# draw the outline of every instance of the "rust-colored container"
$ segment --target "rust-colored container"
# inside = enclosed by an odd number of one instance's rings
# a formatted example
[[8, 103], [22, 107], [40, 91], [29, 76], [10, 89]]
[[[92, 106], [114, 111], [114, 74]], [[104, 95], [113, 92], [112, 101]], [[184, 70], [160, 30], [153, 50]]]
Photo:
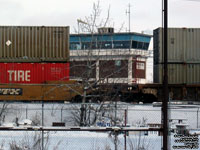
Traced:
[[0, 62], [68, 62], [69, 60], [69, 27], [55, 27], [35, 26], [0, 26]]
[[77, 95], [81, 96], [83, 93], [83, 88], [75, 81], [63, 81], [57, 82], [52, 81], [45, 84], [0, 84], [0, 101], [47, 101], [69, 101], [76, 97]]
[[45, 83], [49, 81], [68, 81], [69, 79], [69, 63], [0, 63], [0, 83], [17, 83], [32, 84], [36, 84]]

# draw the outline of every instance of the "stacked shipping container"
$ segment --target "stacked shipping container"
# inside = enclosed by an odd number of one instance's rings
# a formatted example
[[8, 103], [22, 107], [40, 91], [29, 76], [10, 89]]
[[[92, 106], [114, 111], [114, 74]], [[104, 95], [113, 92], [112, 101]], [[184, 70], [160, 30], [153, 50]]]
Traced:
[[32, 27], [23, 26], [17, 27], [19, 26], [0, 26], [0, 62], [55, 62], [65, 62], [65, 63], [69, 61], [69, 27], [37, 27], [32, 26]]
[[69, 80], [69, 63], [0, 63], [1, 72], [0, 73], [0, 83], [24, 83], [30, 84], [39, 83], [46, 83], [49, 81], [65, 81]]
[[[168, 79], [170, 84], [199, 84], [200, 82], [200, 41], [199, 43], [200, 35], [200, 29], [196, 28], [168, 28]], [[162, 46], [163, 48], [162, 36], [163, 38], [162, 32], [163, 34], [162, 28], [157, 28], [159, 29], [154, 30], [154, 82], [157, 83], [162, 83], [163, 79], [163, 51]]]
[[[9, 87], [13, 87], [10, 84], [27, 84], [26, 87], [31, 87], [32, 84], [44, 84], [50, 81], [54, 81], [56, 82], [61, 81], [65, 82], [69, 80], [69, 27], [48, 27], [40, 26], [42, 27], [34, 26], [1, 26], [0, 29], [0, 84], [9, 84]], [[4, 94], [0, 88], [0, 95], [6, 95], [11, 93]]]

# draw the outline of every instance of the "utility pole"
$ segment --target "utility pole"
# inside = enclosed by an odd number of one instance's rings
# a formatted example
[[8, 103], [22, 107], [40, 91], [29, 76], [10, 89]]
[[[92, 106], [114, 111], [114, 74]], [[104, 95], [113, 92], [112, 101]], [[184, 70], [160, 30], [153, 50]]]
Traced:
[[168, 85], [168, 44], [167, 46], [168, 42], [167, 40], [168, 36], [168, 0], [164, 0], [164, 11], [163, 9], [164, 17], [164, 42], [163, 40], [164, 48], [164, 73], [163, 90], [163, 97], [162, 110], [162, 114], [163, 132], [163, 150], [168, 150], [169, 146], [168, 133], [168, 102], [169, 98]]
[[126, 10], [126, 16], [128, 13], [128, 30], [129, 34], [131, 32], [130, 23], [130, 19], [131, 21], [130, 17], [131, 11], [130, 13], [130, 8], [131, 6], [129, 2], [128, 6], [128, 10]]

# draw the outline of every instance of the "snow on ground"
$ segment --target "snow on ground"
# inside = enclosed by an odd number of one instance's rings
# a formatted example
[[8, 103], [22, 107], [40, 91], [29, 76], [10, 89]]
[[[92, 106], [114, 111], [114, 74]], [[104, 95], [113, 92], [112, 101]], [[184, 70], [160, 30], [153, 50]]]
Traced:
[[[110, 137], [108, 133], [86, 132], [65, 132], [63, 135], [63, 132], [51, 132], [48, 145], [49, 145], [49, 149], [47, 150], [54, 150], [57, 144], [58, 146], [56, 150], [105, 150], [106, 147], [110, 147], [110, 150], [114, 150], [114, 136]], [[9, 150], [9, 143], [14, 142], [14, 141], [18, 144], [22, 144], [22, 142], [24, 146], [31, 147], [31, 146], [34, 142], [32, 141], [34, 133], [35, 132], [16, 132], [10, 131], [12, 132], [1, 132], [0, 141], [4, 141], [4, 150]], [[160, 136], [156, 136], [146, 137], [142, 136], [140, 137], [141, 143], [138, 143], [139, 139], [139, 136], [135, 136], [131, 135], [133, 136], [127, 136], [127, 150], [129, 150], [130, 145], [138, 146], [138, 144], [139, 144], [141, 148], [143, 146], [150, 149], [157, 149], [155, 150], [161, 149], [161, 138]], [[118, 144], [117, 146], [119, 150], [123, 150], [124, 148], [124, 137], [122, 134], [118, 136]], [[46, 142], [45, 140], [44, 143]]]
[[[49, 140], [48, 145], [48, 150], [55, 150], [55, 147], [57, 147], [56, 150], [104, 150], [107, 148], [106, 147], [111, 149], [108, 150], [113, 150], [115, 149], [114, 140], [114, 136], [110, 137], [108, 133], [90, 132], [87, 131], [83, 132], [76, 131], [74, 132], [50, 132]], [[155, 135], [151, 134], [152, 135], [145, 136], [131, 135], [127, 136], [127, 150], [134, 150], [130, 148], [133, 146], [134, 148], [139, 147], [143, 150], [142, 148], [150, 150], [154, 149], [155, 150], [161, 150], [162, 144], [162, 137], [160, 136]], [[21, 132], [15, 132], [13, 131], [9, 132], [5, 132], [1, 131], [0, 142], [4, 142], [4, 146], [3, 150], [9, 150], [9, 144], [13, 142], [14, 142], [18, 145], [23, 144], [24, 147], [30, 147], [34, 144], [33, 140], [33, 136], [35, 132], [30, 131], [26, 132], [25, 131]], [[121, 134], [118, 137], [118, 145], [117, 143], [118, 150], [123, 150], [124, 148], [124, 136], [125, 135]], [[184, 141], [183, 143], [179, 143], [175, 142], [176, 138], [172, 134], [170, 142], [171, 141], [170, 146], [172, 150], [174, 146], [179, 146], [184, 145]], [[46, 132], [44, 136], [45, 138], [47, 133]], [[186, 150], [188, 150], [191, 148], [186, 148]], [[46, 141], [44, 141], [44, 144], [46, 144]], [[196, 150], [199, 148], [193, 148]], [[198, 141], [199, 143], [199, 138]]]
[[[42, 113], [44, 114], [44, 125], [47, 126], [52, 126], [52, 122], [66, 122], [66, 125], [70, 125], [69, 126], [73, 125], [70, 121], [72, 114], [71, 114], [75, 109], [79, 109], [81, 105], [65, 104], [45, 104], [44, 107], [44, 111], [42, 112], [42, 105], [40, 104], [29, 104], [20, 103], [16, 104], [10, 104], [9, 108], [11, 109], [8, 112], [5, 117], [5, 122], [9, 123], [10, 122], [15, 122], [17, 117], [19, 121], [24, 121], [22, 120], [27, 119], [32, 120], [38, 117], [41, 124], [42, 117]], [[128, 122], [128, 124], [133, 125], [136, 123], [140, 122], [145, 119], [147, 123], [160, 123], [161, 121], [161, 107], [153, 107], [153, 105], [137, 105], [121, 103], [124, 105], [119, 105], [118, 108], [117, 115], [121, 117], [121, 118], [125, 118], [125, 109], [127, 110]], [[191, 106], [188, 105], [188, 107], [178, 106], [172, 106], [174, 107], [169, 110], [169, 117], [172, 118], [183, 119], [183, 118], [188, 120], [189, 127], [194, 129], [200, 126], [199, 118], [200, 114], [199, 106], [198, 105], [194, 106], [195, 105]], [[95, 105], [97, 104], [92, 104]]]
[[[52, 122], [66, 122], [66, 125], [71, 125], [69, 119], [71, 115], [71, 111], [75, 109], [80, 108], [80, 105], [76, 106], [69, 104], [44, 104], [44, 111], [42, 112], [42, 104], [30, 104], [18, 103], [16, 104], [10, 104], [9, 107], [10, 109], [6, 115], [4, 124], [1, 125], [6, 126], [13, 126], [17, 117], [19, 121], [26, 122], [26, 118], [30, 121], [36, 116], [40, 117], [39, 121], [41, 121], [43, 112], [44, 114], [44, 126], [52, 126]], [[99, 150], [104, 150], [106, 146], [110, 146], [114, 150], [114, 146], [113, 135], [111, 139], [108, 133], [97, 132], [82, 132], [78, 131], [76, 132], [68, 131], [66, 132], [50, 132], [50, 146], [49, 150], [53, 150], [56, 145], [59, 144], [58, 150], [95, 150], [99, 148]], [[143, 120], [147, 123], [161, 123], [161, 107], [153, 107], [153, 105], [139, 105], [127, 104], [123, 103], [123, 107], [118, 105], [118, 111], [117, 115], [123, 118], [125, 117], [124, 114], [126, 108], [128, 112], [128, 124], [132, 125], [141, 124]], [[200, 126], [199, 117], [199, 105], [185, 106], [177, 105], [170, 108], [170, 118], [187, 119], [189, 126], [189, 128], [194, 129]], [[5, 142], [4, 150], [9, 150], [9, 142], [14, 141], [19, 141], [28, 136], [26, 132], [18, 131], [0, 131], [0, 142]], [[161, 143], [162, 137], [155, 134], [156, 135], [142, 136], [142, 140], [150, 144], [151, 148], [149, 149], [161, 149]], [[139, 138], [137, 135], [131, 135], [127, 137], [127, 142], [130, 146], [132, 142], [138, 144]], [[123, 149], [124, 143], [124, 136], [120, 134], [119, 139], [120, 143], [119, 146], [119, 150]], [[171, 139], [172, 146], [174, 143], [174, 138], [172, 134]], [[29, 131], [28, 134], [35, 134]]]

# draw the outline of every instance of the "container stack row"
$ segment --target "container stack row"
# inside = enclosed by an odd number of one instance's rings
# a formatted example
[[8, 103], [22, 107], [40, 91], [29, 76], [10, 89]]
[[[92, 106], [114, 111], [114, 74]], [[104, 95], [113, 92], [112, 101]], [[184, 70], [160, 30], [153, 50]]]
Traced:
[[[200, 37], [200, 28], [168, 28], [168, 82], [171, 84], [200, 84], [200, 41], [199, 43]], [[162, 83], [163, 79], [163, 69], [164, 65], [163, 64], [164, 60], [163, 51], [163, 29], [161, 28], [157, 28], [159, 29], [154, 30], [154, 82], [157, 83]]]
[[41, 84], [46, 83], [50, 81], [68, 81], [69, 79], [69, 27], [64, 27], [24, 26], [0, 26], [0, 84], [9, 83], [37, 84]]

